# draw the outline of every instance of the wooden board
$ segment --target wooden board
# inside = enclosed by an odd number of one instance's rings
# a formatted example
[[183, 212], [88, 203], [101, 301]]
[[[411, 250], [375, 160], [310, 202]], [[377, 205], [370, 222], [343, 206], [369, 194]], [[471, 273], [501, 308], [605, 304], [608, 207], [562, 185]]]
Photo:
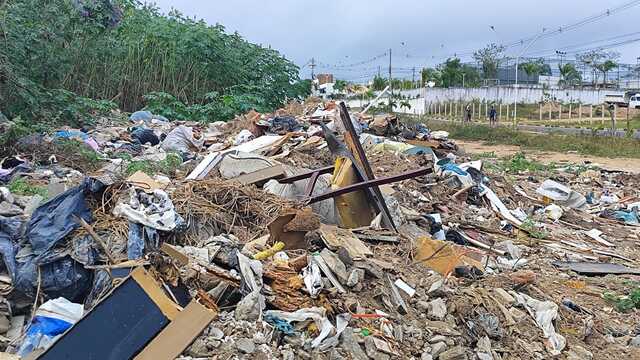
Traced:
[[244, 185], [249, 185], [263, 183], [271, 179], [277, 179], [284, 178], [286, 174], [283, 167], [280, 165], [270, 167], [266, 168], [253, 172], [239, 176], [230, 180], [239, 182]]
[[325, 243], [330, 249], [335, 251], [341, 247], [345, 249], [353, 259], [361, 259], [374, 254], [369, 247], [359, 239], [348, 229], [342, 229], [335, 226], [322, 224], [320, 230], [321, 237]]
[[215, 318], [216, 313], [200, 304], [196, 300], [192, 300], [190, 304], [182, 311], [178, 315], [175, 320], [165, 327], [134, 359], [137, 360], [172, 360], [178, 357], [208, 325]]

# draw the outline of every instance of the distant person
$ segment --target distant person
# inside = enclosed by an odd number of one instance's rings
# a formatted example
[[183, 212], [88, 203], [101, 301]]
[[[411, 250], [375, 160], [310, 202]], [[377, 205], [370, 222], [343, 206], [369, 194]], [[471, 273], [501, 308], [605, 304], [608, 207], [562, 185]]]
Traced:
[[465, 109], [465, 122], [471, 122], [471, 118], [472, 116], [471, 111], [472, 113], [471, 106], [469, 105], [467, 105]]
[[489, 116], [490, 126], [495, 126], [497, 123], [497, 112], [494, 105], [492, 105], [490, 110], [489, 112]]

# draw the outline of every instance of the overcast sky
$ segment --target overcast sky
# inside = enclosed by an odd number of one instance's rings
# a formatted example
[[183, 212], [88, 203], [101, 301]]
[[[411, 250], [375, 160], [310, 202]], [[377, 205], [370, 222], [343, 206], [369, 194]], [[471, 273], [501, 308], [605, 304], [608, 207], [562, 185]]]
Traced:
[[[332, 72], [342, 79], [355, 80], [376, 73], [379, 65], [383, 74], [388, 72], [388, 55], [376, 57], [392, 49], [394, 72], [410, 77], [412, 67], [432, 66], [457, 53], [465, 61], [473, 60], [468, 53], [492, 42], [509, 43], [536, 35], [546, 28], [548, 32], [631, 2], [627, 0], [539, 0], [535, 1], [493, 0], [478, 1], [472, 0], [352, 0], [346, 1], [334, 0], [316, 1], [294, 0], [242, 0], [222, 1], [200, 0], [154, 0], [165, 12], [174, 7], [187, 15], [203, 19], [211, 24], [221, 23], [229, 32], [237, 31], [249, 41], [272, 46], [298, 65], [303, 67], [312, 57], [320, 64], [315, 72]], [[541, 38], [524, 55], [553, 57], [556, 49], [571, 51], [640, 38], [640, 4], [600, 20], [557, 35]], [[620, 52], [624, 62], [635, 63], [640, 53], [640, 41], [611, 49]], [[516, 57], [526, 45], [509, 48], [508, 55]], [[303, 77], [309, 77], [309, 66], [300, 71]], [[580, 47], [567, 47], [585, 44]]]

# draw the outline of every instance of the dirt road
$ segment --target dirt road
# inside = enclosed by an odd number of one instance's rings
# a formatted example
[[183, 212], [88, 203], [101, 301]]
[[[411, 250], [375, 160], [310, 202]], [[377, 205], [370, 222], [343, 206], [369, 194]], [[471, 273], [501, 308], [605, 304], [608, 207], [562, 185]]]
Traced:
[[640, 173], [640, 159], [618, 158], [608, 158], [583, 155], [575, 153], [563, 153], [532, 150], [522, 150], [519, 146], [505, 145], [486, 145], [480, 141], [466, 141], [454, 139], [460, 148], [470, 154], [490, 153], [493, 152], [497, 157], [509, 156], [523, 151], [529, 157], [546, 164], [552, 163], [561, 164], [582, 164], [587, 161], [594, 165], [610, 170], [621, 170], [636, 173]]

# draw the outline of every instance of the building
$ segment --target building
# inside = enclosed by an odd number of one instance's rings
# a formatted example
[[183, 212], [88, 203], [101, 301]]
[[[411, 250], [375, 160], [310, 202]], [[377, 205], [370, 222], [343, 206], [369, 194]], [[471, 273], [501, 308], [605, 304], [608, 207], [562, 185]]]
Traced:
[[321, 85], [329, 83], [335, 83], [333, 74], [317, 74], [316, 76], [316, 80], [318, 80], [318, 84]]

